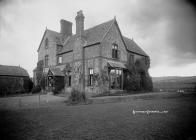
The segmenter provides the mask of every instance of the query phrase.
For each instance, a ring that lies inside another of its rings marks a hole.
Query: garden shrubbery
[[[132,61],[128,61],[127,68],[128,66],[128,71],[125,72],[125,77],[124,85],[125,89],[126,89],[130,91],[151,91],[153,90],[153,86],[151,77],[149,75],[148,71],[148,67],[143,59],[138,59],[137,61],[136,59],[135,65]]]
[[[87,99],[85,93],[77,91],[78,90],[72,89],[71,94],[69,97],[68,102],[70,104],[86,103],[87,103]]]
[[[36,86],[32,89],[32,93],[37,93],[41,92],[41,87],[42,86],[38,85]]]

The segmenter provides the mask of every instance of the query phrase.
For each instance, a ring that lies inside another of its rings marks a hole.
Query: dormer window
[[[119,58],[119,54],[117,53],[119,53],[118,49],[118,45],[117,44],[113,44],[112,47],[112,58],[118,59]]]
[[[47,37],[45,40],[45,49],[49,48],[48,47],[48,43],[49,41]]]

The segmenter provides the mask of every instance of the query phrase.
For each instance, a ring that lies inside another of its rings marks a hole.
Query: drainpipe
[[[83,76],[82,74],[83,78],[83,85],[82,83],[83,87],[83,94],[85,94],[85,47],[82,46],[82,64],[83,68],[82,66],[83,70]]]

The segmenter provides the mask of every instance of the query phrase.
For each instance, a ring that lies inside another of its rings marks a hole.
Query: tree
[[[44,62],[45,61],[41,60],[39,62],[38,60],[36,71],[36,76],[37,82],[40,86],[40,84],[43,74],[43,68]]]

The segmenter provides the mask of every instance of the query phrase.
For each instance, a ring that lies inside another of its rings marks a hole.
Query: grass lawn
[[[61,102],[38,108],[6,109],[0,109],[0,140],[40,140],[67,140],[71,139],[76,140],[127,140],[131,139],[135,140],[137,139],[141,140],[148,139],[160,139],[164,140],[169,139],[173,140],[174,139],[178,140],[183,139],[195,139],[196,121],[196,110],[195,96],[191,95],[186,95],[178,97],[173,97],[138,99],[128,102],[111,103],[68,106],[65,103]],[[146,114],[136,113],[135,115],[131,112],[134,110],[151,110],[168,111],[168,113],[162,114]]]

